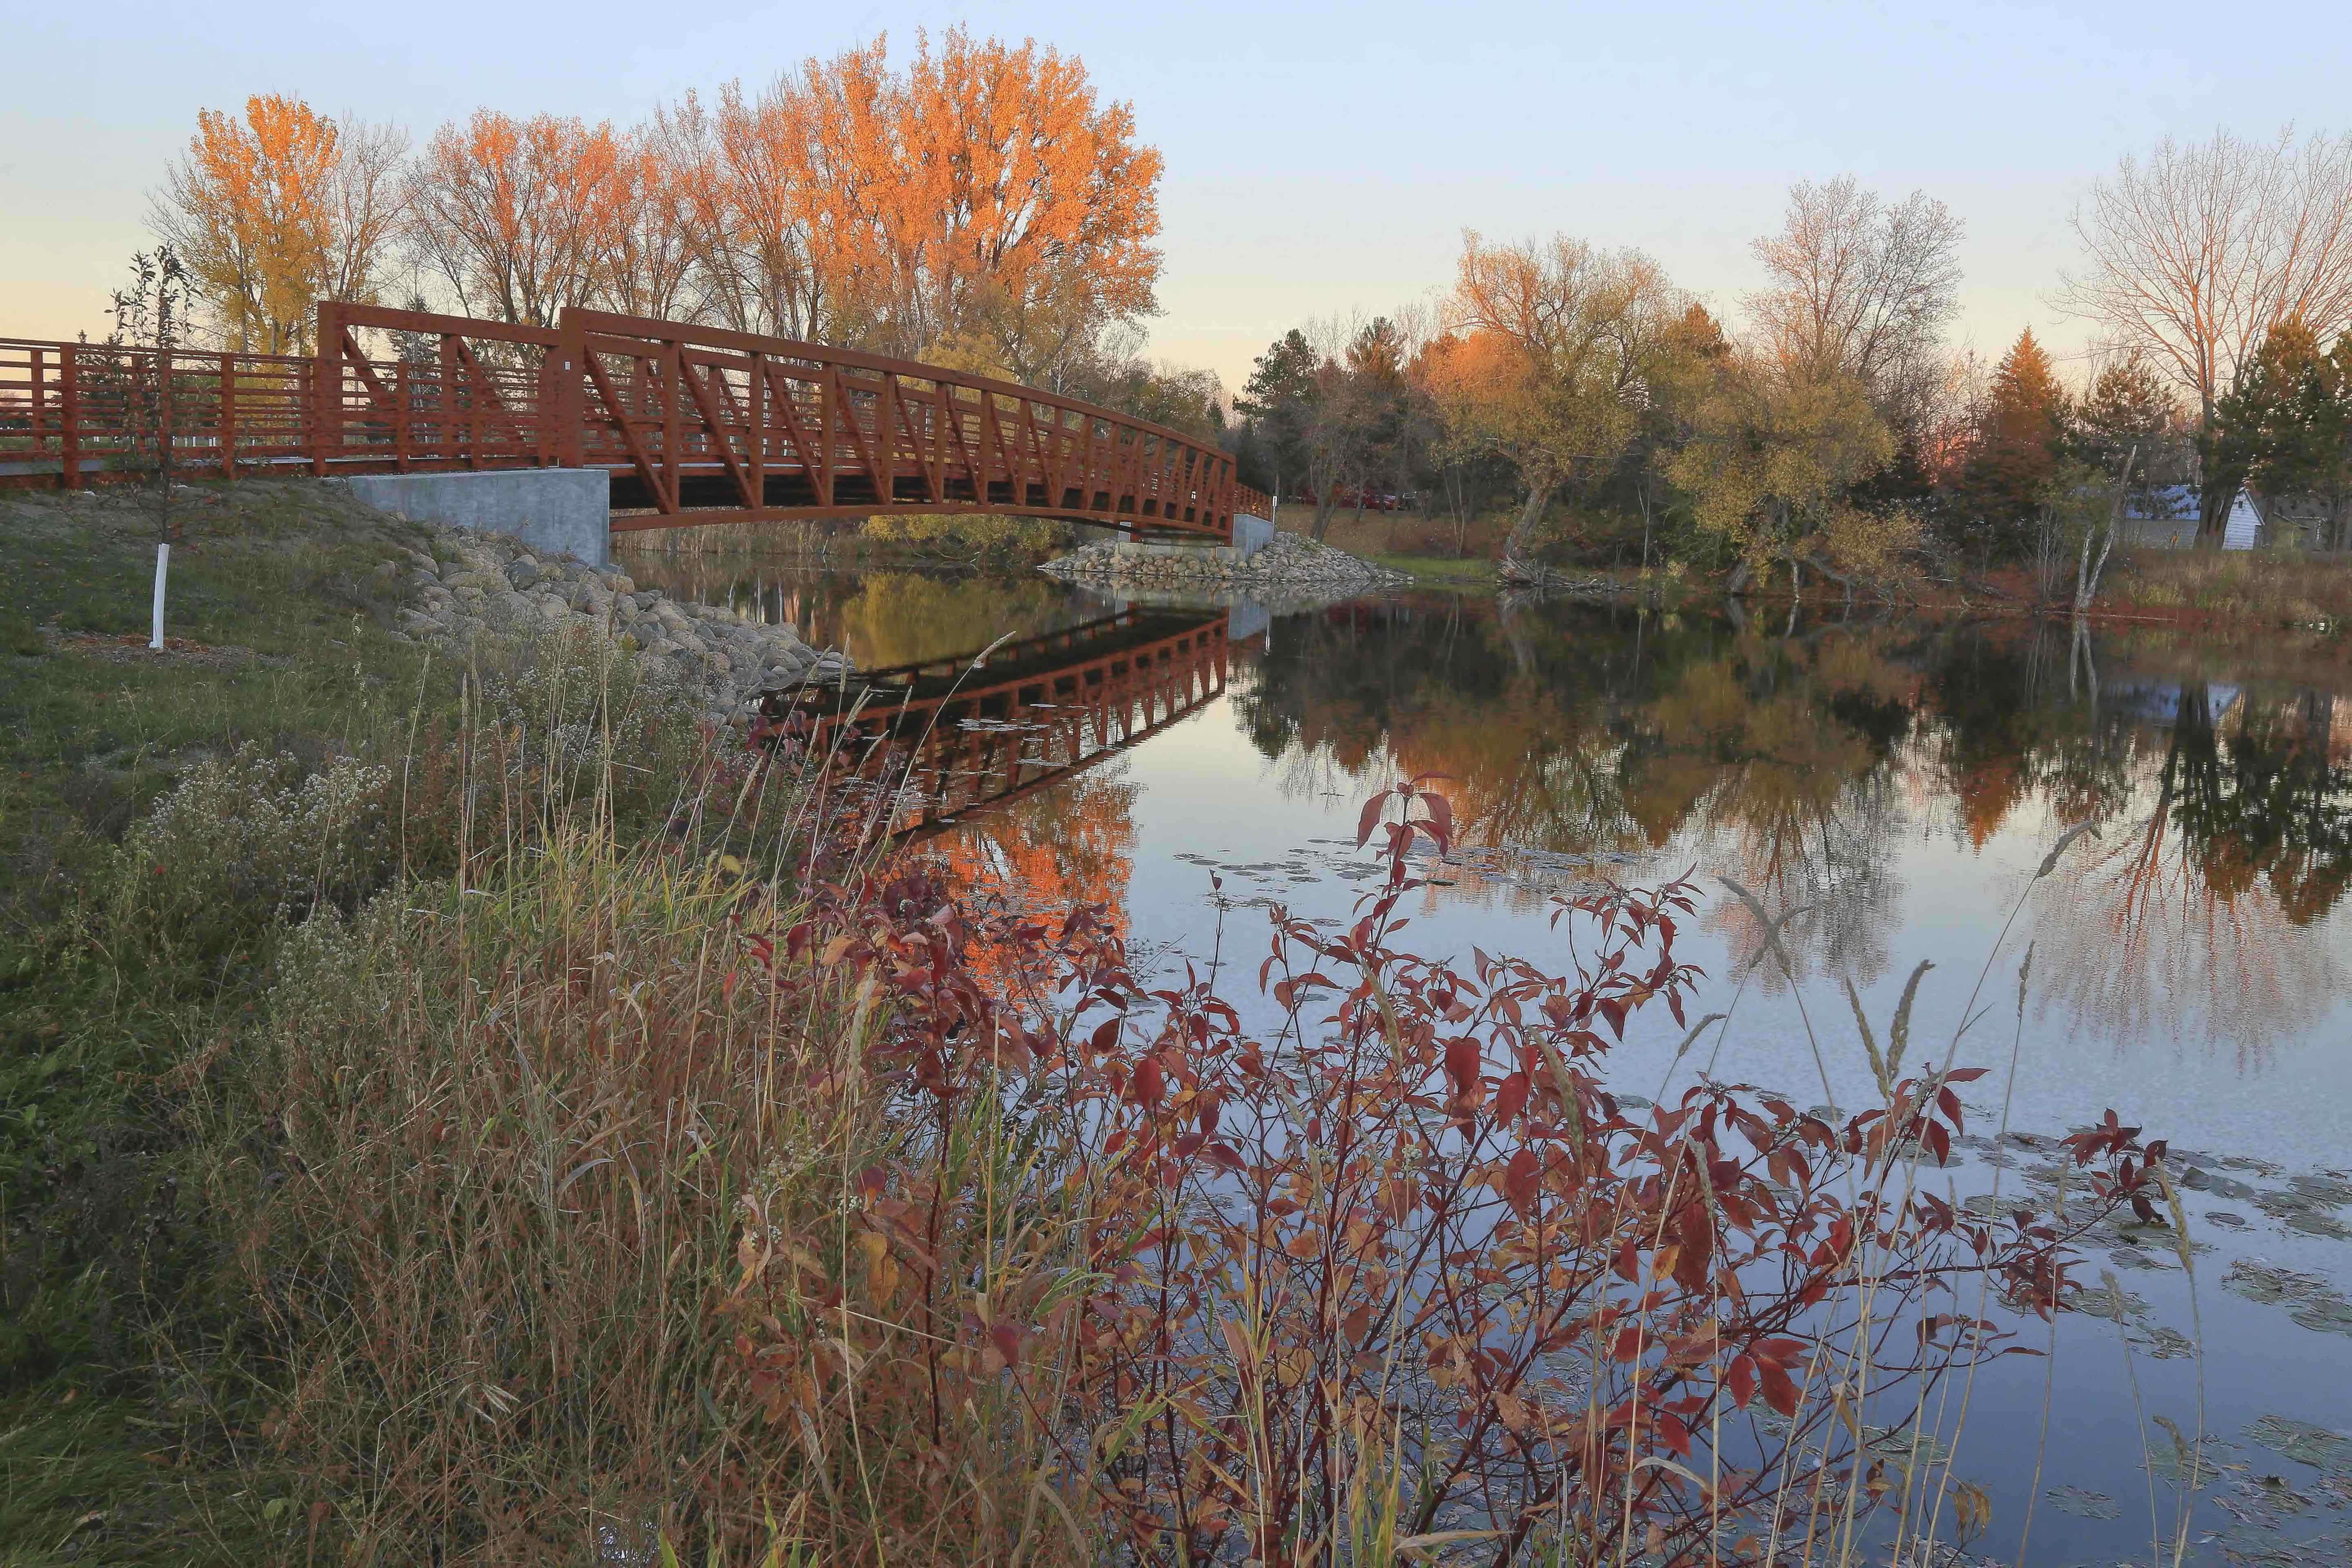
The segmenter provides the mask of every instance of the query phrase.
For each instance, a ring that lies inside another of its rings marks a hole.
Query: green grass
[[[186,1373],[158,1372],[158,1324],[170,1321],[187,1343],[217,1332],[209,1284],[218,1260],[183,1193],[177,1067],[191,1051],[233,1033],[261,994],[259,951],[195,963],[108,962],[89,910],[122,834],[190,764],[248,743],[312,758],[365,746],[415,705],[422,654],[389,630],[399,579],[377,569],[421,534],[350,509],[322,489],[247,485],[181,500],[186,539],[172,554],[168,633],[197,644],[249,648],[260,658],[226,668],[184,657],[111,663],[75,646],[74,635],[142,634],[147,625],[156,521],[135,491],[76,501],[39,494],[0,498],[0,1562],[252,1562],[260,1514],[234,1502],[222,1458],[237,1420]]]
[[[1496,582],[1493,562],[1480,557],[1445,557],[1414,554],[1373,552],[1367,558],[1388,569],[1409,574],[1421,582],[1457,588],[1492,588]]]

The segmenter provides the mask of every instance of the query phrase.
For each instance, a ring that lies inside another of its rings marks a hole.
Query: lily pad
[[[2192,1464],[2195,1471],[2197,1488],[2201,1489],[2213,1485],[2223,1475],[2222,1457],[2227,1446],[2209,1437],[2200,1445],[2190,1445],[2179,1436],[2152,1436],[2145,1451],[2145,1468],[2162,1484],[2177,1489],[2187,1489]]]
[[[2129,1291],[2111,1291],[2104,1283],[2084,1288],[2063,1303],[2064,1309],[2112,1321],[2120,1317],[2126,1321],[2145,1316],[2148,1309],[2148,1301]]]
[[[2104,1493],[2070,1485],[2048,1489],[2045,1494],[2052,1505],[2063,1512],[2095,1521],[2112,1521],[2120,1518],[2121,1509],[2116,1500]]]
[[[2249,1439],[2290,1459],[2325,1470],[2352,1464],[2352,1437],[2313,1424],[2276,1415],[2266,1415],[2248,1425],[2246,1431]]]
[[[2341,1206],[2352,1203],[2352,1181],[2331,1175],[2305,1173],[2289,1177],[2288,1184],[2295,1193],[2316,1203],[2331,1206]]]
[[[2330,1293],[2313,1299],[2291,1313],[2291,1321],[2305,1328],[2320,1332],[2328,1332],[2352,1336],[2352,1300]]]
[[[2283,1223],[2289,1228],[2298,1232],[2338,1240],[2352,1239],[2352,1228],[2331,1214],[2306,1208],[2295,1208],[2283,1215]]]
[[[2246,1258],[2234,1261],[2222,1281],[2224,1289],[2253,1301],[2274,1304],[2289,1300],[2305,1300],[2327,1289],[2324,1279]]]
[[[1932,1434],[1919,1431],[1911,1426],[1889,1427],[1864,1426],[1864,1430],[1869,1449],[1874,1454],[1907,1469],[1915,1460],[1921,1465],[1939,1465],[1948,1463],[1952,1450]]]

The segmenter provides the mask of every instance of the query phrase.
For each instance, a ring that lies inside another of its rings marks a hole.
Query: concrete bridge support
[[[445,526],[516,537],[538,552],[568,554],[602,570],[612,565],[608,521],[611,478],[604,468],[536,468],[351,476],[331,481],[345,486],[359,500],[413,521],[429,521]]]

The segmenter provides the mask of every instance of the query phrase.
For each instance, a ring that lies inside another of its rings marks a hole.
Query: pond
[[[1036,576],[818,572],[784,563],[634,556],[627,567],[669,593],[788,621],[867,668],[970,655],[1003,635],[1072,634],[1006,649],[975,681],[1088,666],[1116,673],[1123,721],[1081,724],[1070,702],[1013,703],[914,825],[916,846],[966,879],[1048,910],[1078,899],[1108,904],[1137,948],[1166,964],[1221,963],[1254,977],[1276,904],[1314,918],[1348,918],[1371,868],[1353,842],[1362,802],[1397,777],[1441,774],[1464,839],[1421,894],[1406,944],[1423,953],[1513,952],[1566,968],[1550,900],[1606,879],[1643,886],[1691,876],[1701,912],[1679,951],[1707,972],[1699,1010],[1730,1010],[1731,1022],[1676,1066],[1672,1019],[1636,1017],[1611,1067],[1613,1089],[1654,1101],[1702,1069],[1816,1104],[1870,1104],[1872,1079],[1846,986],[1880,1037],[1921,962],[1910,1058],[1991,1068],[1969,1099],[1970,1147],[1937,1178],[1955,1200],[2049,1196],[2054,1140],[2112,1110],[2173,1144],[2200,1251],[2192,1279],[2161,1235],[2110,1235],[2084,1274],[2116,1276],[2125,1321],[2062,1313],[2054,1359],[2009,1358],[1975,1378],[1955,1468],[1993,1495],[1994,1527],[1973,1549],[2011,1562],[2032,1499],[2032,1563],[2145,1560],[2175,1520],[2163,1420],[2211,1436],[2221,1470],[2198,1499],[2190,1561],[2352,1561],[2352,649],[2269,637],[2224,645],[2134,628],[2077,636],[2061,624],[1755,619],[1717,606],[1677,613],[1412,594],[1271,616],[1250,605],[1126,605]],[[1786,923],[1790,972],[1755,966],[1759,908]],[[2089,822],[2046,878],[2036,874],[2068,826]],[[2159,1447],[2153,1506],[2135,1430]]]

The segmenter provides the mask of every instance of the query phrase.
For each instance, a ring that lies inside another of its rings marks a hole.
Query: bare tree
[[[812,258],[804,192],[810,178],[808,89],[801,79],[783,74],[752,97],[737,82],[720,89],[716,110],[706,109],[693,94],[656,112],[656,131],[686,205],[697,287],[709,313],[733,329],[799,339],[818,335],[822,310],[830,303]]]
[[[115,329],[106,342],[110,350],[101,379],[115,381],[131,466],[143,465],[146,448],[152,446],[156,483],[157,549],[153,579],[151,650],[164,647],[164,616],[170,547],[182,534],[173,513],[174,355],[180,351],[193,294],[190,279],[173,247],[167,241],[153,252],[133,255],[131,287],[111,293]]]
[[[552,326],[565,306],[584,305],[596,294],[612,247],[622,144],[610,125],[543,113],[524,121],[483,109],[463,123],[446,122],[431,138],[409,179],[408,231],[422,264],[446,278],[462,311],[486,310],[509,322]]]
[[[2291,127],[2265,144],[2219,131],[2210,142],[2183,147],[2168,138],[2144,162],[2126,154],[2071,217],[2087,259],[2084,272],[2069,277],[2056,299],[2062,309],[2103,326],[2119,349],[2140,352],[2165,369],[2196,405],[2200,436],[2212,432],[2217,403],[2230,394],[2272,327],[2295,316],[2324,340],[2352,326],[2352,133],[2296,142]],[[2207,493],[2200,510],[2200,540],[2219,539],[2226,497]],[[2226,487],[2226,479],[2208,469],[2208,489]]]
[[[394,124],[368,122],[347,115],[340,120],[341,158],[326,194],[333,214],[322,262],[322,290],[327,299],[374,303],[404,225],[406,193],[404,172],[410,142],[406,132]]]
[[[1772,280],[1747,300],[1748,310],[1780,358],[1793,367],[1840,372],[1860,379],[1890,422],[1907,428],[1943,373],[1937,353],[1945,327],[1955,314],[1961,272],[1956,255],[1963,226],[1943,204],[1918,191],[1893,206],[1846,174],[1820,184],[1802,180],[1791,187],[1782,229],[1755,241],[1752,248]]]
[[[695,205],[670,157],[667,142],[649,127],[631,132],[623,146],[610,187],[613,209],[599,279],[599,299],[618,313],[689,321],[701,316],[701,304],[689,287],[695,265]]]

